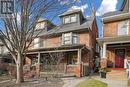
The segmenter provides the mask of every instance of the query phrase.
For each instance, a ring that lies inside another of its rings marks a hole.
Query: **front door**
[[[124,63],[125,53],[125,49],[116,49],[115,52],[115,68],[123,68],[124,67]]]

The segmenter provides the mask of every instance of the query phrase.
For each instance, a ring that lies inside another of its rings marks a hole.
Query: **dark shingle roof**
[[[73,31],[77,31],[87,29],[92,26],[92,25],[94,18],[95,17],[87,17],[85,21],[82,21],[84,22],[79,25],[75,24],[74,24],[60,25],[48,31],[41,31],[43,32],[39,34],[39,36],[50,35],[55,34],[68,32]]]
[[[104,17],[107,17],[117,15],[127,13],[126,11],[112,11],[114,12],[109,12],[102,15],[102,19]]]

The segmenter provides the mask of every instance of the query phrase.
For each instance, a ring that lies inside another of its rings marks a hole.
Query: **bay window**
[[[76,33],[69,32],[71,33],[66,33],[62,34],[62,45],[77,44],[78,42],[78,37]]]

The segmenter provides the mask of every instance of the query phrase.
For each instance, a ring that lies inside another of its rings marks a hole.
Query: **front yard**
[[[103,82],[97,80],[91,79],[87,80],[86,80],[78,84],[76,87],[107,87],[107,84]]]
[[[0,83],[0,87],[44,87],[42,86],[47,87],[62,87],[63,85],[63,81],[59,78],[48,78],[48,79],[47,82],[45,78],[35,78],[25,79],[25,82],[20,84],[20,86],[16,85],[15,83],[15,79],[11,80],[9,80],[4,77],[5,78],[1,77],[0,76],[1,80],[2,81],[6,81],[2,83]]]

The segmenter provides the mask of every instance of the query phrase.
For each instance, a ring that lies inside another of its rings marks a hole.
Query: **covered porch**
[[[76,45],[78,46],[73,46],[73,47],[68,46],[60,48],[53,48],[39,49],[35,49],[31,51],[27,54],[26,63],[24,64],[28,64],[36,66],[37,75],[40,75],[40,73],[52,73],[67,74],[73,75],[79,77],[83,75],[83,70],[84,70],[82,66],[82,65],[86,65],[89,66],[88,61],[90,60],[88,59],[90,55],[89,56],[89,52],[88,48],[87,48],[83,45]]]
[[[126,64],[125,60],[128,59],[126,60],[130,60],[130,41],[129,43],[130,39],[130,36],[120,36],[116,37],[112,37],[98,38],[97,40],[99,44],[100,48],[100,59],[101,57],[100,64],[102,68],[108,67],[106,68],[125,68],[125,64]]]

